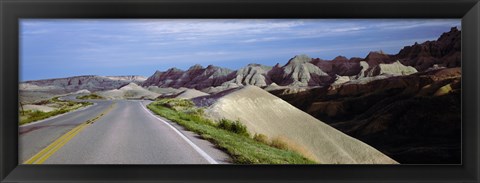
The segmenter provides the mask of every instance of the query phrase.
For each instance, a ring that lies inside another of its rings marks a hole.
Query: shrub
[[[37,110],[35,110],[31,112],[30,115],[31,118],[37,118],[42,116],[46,114],[45,112]]]
[[[54,97],[50,100],[53,102],[61,102],[61,100],[59,100],[59,97]]]
[[[185,99],[168,98],[166,99],[162,99],[156,104],[158,105],[167,107],[173,109],[177,110],[187,108],[191,108],[195,106],[193,102],[189,100]]]
[[[262,134],[255,134],[253,138],[253,139],[257,141],[265,144],[269,144],[268,139],[268,137],[266,135]]]
[[[317,162],[319,162],[315,155],[310,151],[304,147],[296,143],[291,141],[288,139],[284,137],[277,137],[271,140],[270,146],[280,149],[287,150],[299,153],[300,154],[310,160]]]
[[[221,129],[223,129],[229,131],[245,136],[249,136],[249,134],[245,125],[239,122],[238,120],[233,122],[227,119],[221,119],[218,123],[217,127]]]
[[[283,138],[277,138],[279,137],[272,139],[271,143],[269,144],[273,147],[286,150],[290,150],[287,143]]]
[[[51,103],[50,102],[50,100],[44,100],[40,101],[32,104],[37,105],[43,105]]]
[[[78,96],[77,99],[85,100],[88,99],[103,99],[105,98],[96,94],[90,94],[88,95]]]
[[[204,109],[202,108],[191,108],[187,109],[181,112],[183,112],[187,114],[194,115],[203,116],[204,114]]]

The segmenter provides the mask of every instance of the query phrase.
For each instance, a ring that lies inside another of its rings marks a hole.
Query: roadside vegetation
[[[89,102],[79,102],[67,101],[59,100],[57,96],[48,100],[44,100],[39,102],[33,103],[31,104],[34,105],[40,105],[47,106],[55,108],[55,110],[47,112],[45,112],[38,110],[23,110],[23,104],[19,110],[19,125],[21,125],[33,122],[44,119],[61,114],[81,108],[93,104]]]
[[[187,129],[196,133],[215,144],[226,151],[233,159],[234,163],[241,164],[314,164],[315,162],[288,148],[288,144],[283,144],[282,148],[277,148],[278,144],[282,141],[276,141],[277,144],[270,143],[265,135],[260,134],[250,135],[246,127],[239,121],[234,121],[223,119],[215,122],[205,117],[203,108],[197,108],[190,100],[180,99],[159,99],[147,106],[150,110],[157,114],[181,125]]]
[[[105,99],[105,98],[96,94],[90,94],[88,95],[78,96],[75,98],[82,100],[97,99]]]

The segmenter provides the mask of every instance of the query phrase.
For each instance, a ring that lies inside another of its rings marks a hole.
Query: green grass
[[[194,107],[190,100],[170,99],[162,99],[159,101],[153,102],[147,106],[152,111],[157,114],[177,123],[183,126],[187,129],[196,133],[215,144],[226,151],[233,159],[234,163],[241,164],[313,164],[316,163],[306,158],[295,152],[288,150],[280,149],[273,147],[268,144],[252,139],[248,133],[245,126],[238,121],[222,120],[216,123],[204,117],[203,113],[203,109]]]
[[[96,94],[88,94],[90,95],[77,96],[76,98],[81,100],[96,99],[105,99],[105,98]]]
[[[44,119],[61,114],[78,109],[85,106],[92,105],[92,103],[88,102],[83,102],[63,101],[58,99],[58,97],[54,97],[54,98],[47,100],[45,100],[38,102],[32,104],[37,105],[45,105],[50,104],[55,105],[57,109],[49,112],[45,112],[36,110],[24,110],[26,111],[19,110],[19,125],[21,125],[33,122]]]
[[[225,119],[221,119],[218,123],[217,126],[218,128],[233,132],[234,133],[249,137],[250,135],[247,130],[246,126],[241,123],[239,122],[241,121],[235,121],[233,122],[229,120]]]

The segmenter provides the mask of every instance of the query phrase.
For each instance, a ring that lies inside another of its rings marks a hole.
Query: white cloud
[[[267,37],[263,38],[254,38],[241,41],[241,42],[246,43],[252,43],[259,42],[272,41],[277,40],[284,39],[286,38],[274,37]]]
[[[411,29],[421,27],[445,26],[458,26],[462,25],[460,19],[414,19],[410,20],[402,20],[392,21],[386,20],[382,21],[377,24],[372,24],[372,28],[387,30],[388,30]]]
[[[195,20],[154,20],[146,22],[134,23],[132,24],[142,28],[146,31],[155,34],[168,34],[181,33],[195,35],[228,35],[242,33],[262,33],[269,32],[275,30],[282,29],[286,29],[298,26],[303,24],[302,21],[281,21],[259,20],[212,20],[199,19]]]
[[[188,44],[196,44],[200,43],[204,44],[213,43],[217,41],[226,42],[237,42],[250,43],[270,41],[298,38],[311,38],[327,36],[331,36],[335,34],[344,34],[352,32],[358,32],[367,28],[355,24],[345,23],[338,24],[334,21],[328,20],[326,25],[318,26],[318,23],[326,20],[299,20],[295,19],[289,20],[231,20],[219,19],[221,20],[190,19],[185,20],[169,19],[165,20],[144,20],[130,21],[127,23],[130,30],[143,32],[142,36],[148,37],[150,44],[155,45],[155,42],[160,42],[169,41],[175,44],[182,44],[188,42]],[[162,46],[162,43],[157,44]],[[313,25],[317,27],[310,27]]]
[[[51,30],[47,29],[27,29],[29,30],[22,29],[25,31],[22,31],[22,35],[31,35],[46,34],[51,32]]]
[[[153,42],[159,39],[182,42],[183,41],[192,43],[192,41],[200,41],[204,43],[210,43],[218,41],[227,42],[237,42],[240,40],[244,40],[253,39],[271,34],[287,34],[295,31],[297,27],[302,26],[304,23],[300,20],[288,20],[284,21],[274,20],[227,20],[223,19],[219,20],[197,19],[176,20],[146,20],[129,23],[132,30],[142,32]],[[253,42],[254,40],[249,40]]]

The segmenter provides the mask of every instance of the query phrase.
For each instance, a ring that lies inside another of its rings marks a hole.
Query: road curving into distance
[[[88,100],[95,103],[95,105],[59,116],[19,127],[19,163],[28,164],[217,164],[230,163],[231,161],[228,155],[209,142],[200,138],[195,134],[185,130],[180,126],[155,115],[144,107],[150,101],[136,100]],[[74,97],[65,97],[65,99],[74,100]]]

